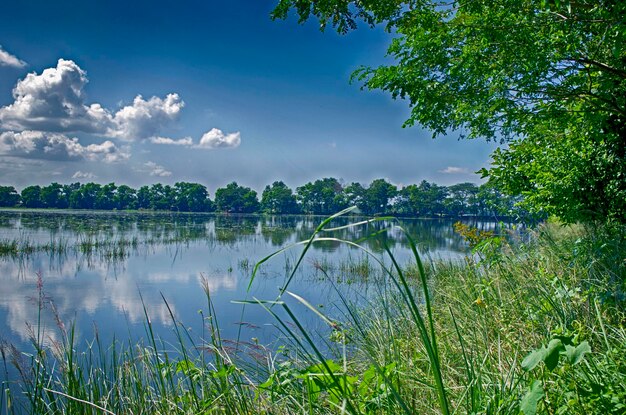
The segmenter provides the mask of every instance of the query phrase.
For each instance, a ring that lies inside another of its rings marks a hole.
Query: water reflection
[[[266,217],[214,215],[202,214],[130,213],[55,211],[22,212],[16,211],[0,211],[0,238],[6,239],[20,236],[41,243],[60,238],[69,242],[103,240],[125,240],[152,244],[160,242],[171,243],[184,241],[215,240],[222,244],[235,244],[243,239],[262,236],[267,244],[278,247],[297,240],[307,239],[319,224],[322,218],[295,216],[272,216]],[[457,252],[465,249],[461,239],[453,233],[450,220],[438,219],[416,220],[405,219],[396,221],[385,220],[371,223],[367,226],[346,228],[333,233],[333,236],[354,240],[397,224],[403,226],[424,249],[435,250],[443,248]],[[396,233],[383,236],[384,240],[377,239],[370,247],[375,248],[384,242],[392,246],[407,243]],[[343,226],[359,218],[343,218],[336,219],[332,226]],[[484,229],[493,228],[496,224],[485,222],[474,222],[473,225]]]
[[[18,211],[0,211],[0,244],[16,242],[18,246],[32,248],[26,253],[7,250],[0,255],[0,332],[5,339],[14,342],[27,342],[31,333],[28,324],[38,322],[38,275],[42,277],[47,307],[42,314],[42,323],[51,328],[58,324],[53,313],[64,323],[75,322],[77,334],[90,338],[94,321],[100,331],[119,335],[144,331],[145,310],[158,331],[171,331],[172,321],[164,297],[176,317],[188,324],[199,319],[198,310],[206,306],[206,296],[203,290],[203,277],[207,282],[213,303],[224,323],[225,338],[240,332],[235,323],[242,320],[241,307],[231,301],[246,298],[274,298],[300,251],[286,252],[264,267],[251,292],[246,291],[251,270],[256,261],[287,245],[309,238],[323,218],[295,216],[233,216],[198,214]],[[392,226],[401,225],[419,245],[421,251],[431,256],[448,258],[463,255],[467,247],[452,228],[452,220],[383,220],[359,227],[347,227],[322,235],[351,240],[361,240],[368,250],[382,255],[386,244],[401,259],[410,257],[404,232]],[[291,288],[307,296],[312,303],[326,303],[330,289],[319,275],[320,264],[344,263],[328,269],[346,270],[362,261],[362,254],[338,242],[322,242],[314,245],[299,277]],[[256,309],[248,328],[262,326],[270,320]],[[341,217],[330,226],[344,226],[359,219]],[[494,228],[493,223],[473,223],[483,229]],[[48,330],[50,340],[59,340],[55,330]],[[379,231],[377,238],[365,238]]]
[[[41,317],[44,325],[52,330],[45,330],[52,340],[58,340],[57,319],[67,325],[78,318],[79,322],[76,327],[78,337],[85,327],[90,328],[89,321],[94,321],[94,317],[101,314],[135,325],[145,321],[144,306],[151,322],[167,327],[173,323],[161,293],[179,300],[180,293],[201,291],[206,283],[214,296],[224,291],[237,291],[238,279],[234,273],[216,271],[200,273],[186,270],[182,267],[170,267],[153,260],[136,262],[133,258],[126,260],[122,270],[108,266],[105,262],[93,262],[87,267],[83,267],[80,260],[68,258],[52,267],[47,267],[47,258],[36,256],[20,270],[9,261],[0,262],[0,273],[2,277],[0,288],[0,316],[5,315],[5,323],[9,331],[25,342],[29,340],[31,331],[26,323],[35,324]],[[172,301],[169,305],[176,316],[179,301]],[[43,309],[40,316],[39,303],[41,298]]]

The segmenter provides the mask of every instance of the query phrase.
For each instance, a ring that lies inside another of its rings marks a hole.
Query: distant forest
[[[472,183],[462,183],[449,186],[443,186],[424,181],[399,188],[383,179],[375,179],[367,186],[357,183],[345,185],[335,178],[323,178],[296,188],[295,192],[280,180],[266,186],[259,201],[257,192],[234,182],[216,190],[214,200],[210,198],[206,187],[197,183],[179,182],[174,185],[155,184],[134,189],[126,185],[87,183],[60,184],[55,182],[47,186],[27,186],[19,194],[13,186],[0,186],[0,207],[118,210],[151,210],[189,212],[256,213],[281,214],[306,214],[329,215],[351,206],[356,206],[363,215],[390,215],[411,217],[469,216],[527,218],[529,214],[516,206],[519,199],[507,196],[488,184],[478,186]]]

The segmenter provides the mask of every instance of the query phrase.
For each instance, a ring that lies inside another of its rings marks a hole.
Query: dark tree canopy
[[[396,186],[383,179],[374,179],[367,188],[363,187],[360,183],[352,183],[344,189],[344,199],[348,205],[354,205],[358,207],[363,214],[370,215],[389,213],[392,209],[391,205],[398,193]]]
[[[247,187],[241,186],[234,181],[223,188],[216,189],[215,202],[217,209],[223,212],[234,213],[254,213],[259,211],[260,207],[256,192]]]
[[[177,182],[174,187],[175,197],[175,207],[177,211],[194,212],[205,212],[214,210],[213,209],[212,201],[211,203],[207,189],[202,185],[195,183]]]
[[[324,27],[329,25],[344,33],[355,28],[359,21],[371,26],[383,22],[394,38],[387,52],[395,63],[374,68],[360,68],[352,75],[367,88],[387,91],[395,98],[405,99],[411,107],[411,114],[405,125],[421,124],[440,136],[458,129],[468,137],[511,142],[494,154],[492,167],[483,171],[494,183],[509,193],[524,195],[526,207],[535,211],[557,214],[566,221],[591,221],[611,219],[626,222],[626,1],[618,0],[597,1],[593,0],[562,1],[550,0],[490,0],[439,2],[432,1],[372,0],[355,1],[337,0],[279,0],[273,18],[285,18],[293,8],[302,22],[315,15]]]
[[[41,202],[44,207],[53,208],[67,208],[69,205],[69,199],[66,190],[64,186],[55,182],[47,186],[42,187],[40,194]]]
[[[338,212],[350,205],[345,199],[343,191],[343,187],[339,181],[335,178],[324,178],[319,179],[314,182],[310,182],[296,189],[297,199],[301,206],[303,212],[308,214],[327,215]]]
[[[158,183],[144,186],[136,190],[126,185],[87,183],[58,184],[54,183],[47,186],[27,186],[19,195],[13,186],[0,186],[0,207],[26,207],[30,208],[124,210],[139,209],[182,212],[262,213],[274,215],[279,214],[309,214],[330,215],[349,206],[356,206],[360,209],[354,213],[368,215],[390,215],[412,217],[437,217],[488,216],[496,219],[504,217],[536,222],[536,217],[529,216],[527,212],[514,206],[520,199],[506,196],[491,184],[476,185],[471,183],[462,183],[446,187],[424,181],[417,185],[412,184],[399,188],[384,179],[375,179],[367,187],[356,182],[344,187],[337,178],[328,177],[307,183],[297,188],[295,193],[283,181],[277,181],[265,187],[260,204],[254,190],[232,182],[225,187],[216,189],[215,203],[210,198],[206,187],[197,183],[179,182],[172,186]]]
[[[292,214],[301,213],[295,196],[292,191],[286,184],[281,181],[275,181],[271,186],[267,185],[262,194],[261,207],[264,212],[274,214]]]
[[[16,190],[13,186],[0,186],[0,207],[13,207],[17,206],[20,202],[20,196]]]
[[[41,199],[41,187],[37,185],[32,185],[34,186],[29,186],[23,189],[21,193],[21,202],[24,207],[33,208],[39,208],[44,207],[43,201]]]
[[[81,186],[72,193],[69,198],[69,204],[71,208],[76,209],[96,209],[96,199],[97,199],[102,187],[101,185],[96,183],[91,182]],[[22,191],[22,198],[24,197]]]
[[[116,209],[122,210],[123,209],[137,209],[137,198],[135,190],[126,185],[120,185],[117,190],[115,194],[113,203]]]

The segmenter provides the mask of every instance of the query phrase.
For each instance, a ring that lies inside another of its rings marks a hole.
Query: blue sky
[[[99,2],[71,1],[56,2],[27,0],[0,3],[0,14],[5,17],[0,29],[0,184],[21,188],[27,185],[92,181],[137,186],[159,182],[195,181],[206,185],[211,193],[233,180],[257,190],[278,179],[293,187],[327,176],[366,184],[380,176],[398,185],[417,183],[423,179],[443,184],[481,180],[473,172],[488,164],[494,145],[481,141],[459,141],[456,134],[431,140],[431,133],[418,127],[401,128],[409,112],[406,102],[394,101],[383,92],[361,91],[358,84],[349,84],[350,73],[361,65],[376,65],[386,62],[385,51],[392,36],[379,29],[362,28],[343,37],[329,30],[322,34],[314,21],[299,26],[295,19],[272,21],[269,16],[274,0],[115,1]]]

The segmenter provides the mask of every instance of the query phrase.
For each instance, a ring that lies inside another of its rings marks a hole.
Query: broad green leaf
[[[584,355],[591,352],[591,348],[586,340],[584,341],[575,348],[571,346],[566,349],[567,358],[570,364],[575,365],[579,363],[584,359]]]
[[[520,403],[520,409],[524,415],[534,415],[537,413],[537,409],[539,401],[543,398],[544,394],[544,390],[541,382],[535,379],[532,383],[529,391],[525,395],[522,399]]]
[[[546,352],[544,359],[544,364],[545,362],[547,368],[551,371],[555,369],[558,365],[559,358],[561,350],[565,350],[562,341],[559,339],[554,339],[549,342],[547,347]]]
[[[526,371],[530,371],[536,367],[540,363],[544,360],[547,350],[543,347],[533,351],[525,357],[521,364],[522,368]]]

